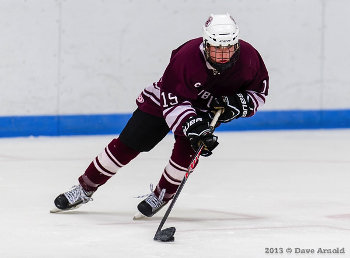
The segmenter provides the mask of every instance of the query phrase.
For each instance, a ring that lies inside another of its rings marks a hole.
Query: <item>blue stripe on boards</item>
[[[131,116],[131,114],[99,114],[95,115],[71,115],[49,116],[24,116],[0,117],[0,137],[36,136],[52,136],[75,135],[119,134]]]
[[[95,115],[71,115],[59,116],[58,135],[88,135],[111,134],[119,134],[122,130],[128,121],[132,114],[99,114]]]
[[[0,137],[5,137],[28,136],[39,136],[41,135],[54,136],[58,135],[58,117],[56,116],[10,116],[8,117],[0,117]]]
[[[28,116],[12,116],[0,117],[0,137],[37,136],[83,135],[115,134],[119,134],[126,124],[132,114],[98,114],[94,115],[90,115]],[[216,130],[221,131],[263,130],[310,129],[317,129],[346,128],[350,128],[350,109],[344,109],[342,110],[297,110],[275,111],[261,111],[251,118],[243,118],[235,120],[229,123],[223,124]]]
[[[306,110],[287,110],[285,111],[265,111],[257,112],[252,118],[244,118],[235,120],[229,123],[224,124],[217,129],[220,130],[227,131],[252,130],[284,130],[307,129],[323,129],[346,128],[350,128],[350,110],[318,110],[314,111]]]

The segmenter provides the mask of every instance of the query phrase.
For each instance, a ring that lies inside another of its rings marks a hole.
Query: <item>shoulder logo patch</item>
[[[137,99],[137,102],[142,103],[144,103],[144,97],[143,99],[142,94],[140,94]]]

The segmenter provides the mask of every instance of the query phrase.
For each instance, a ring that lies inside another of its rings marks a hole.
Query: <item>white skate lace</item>
[[[138,198],[143,198],[148,196],[151,194],[147,193],[149,194],[140,195],[133,198],[135,198],[140,199]],[[153,185],[151,182],[150,187],[150,191],[151,193],[154,192]]]
[[[147,197],[145,201],[151,206],[153,211],[156,210],[164,204],[163,200],[165,193],[165,189],[162,189],[162,190],[158,198],[157,197],[153,192]]]
[[[87,194],[80,185],[78,186],[73,186],[71,190],[65,193],[64,194],[68,200],[71,205],[79,201],[81,201],[84,203],[86,203],[93,200],[91,197],[87,196]]]
[[[164,204],[163,199],[166,192],[166,189],[162,189],[161,193],[160,194],[158,198],[154,193],[153,184],[150,184],[150,189],[151,193],[149,194],[138,196],[135,198],[143,198],[147,196],[148,196],[145,200],[152,208],[153,211],[157,209]]]

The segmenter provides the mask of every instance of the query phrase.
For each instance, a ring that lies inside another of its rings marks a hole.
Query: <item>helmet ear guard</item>
[[[236,23],[232,17],[228,14],[221,14],[217,15],[211,14],[203,27],[203,46],[205,54],[207,60],[213,67],[219,71],[221,71],[230,67],[238,60],[240,47],[238,36],[239,34],[239,29]],[[221,47],[225,47],[234,46],[234,52],[229,61],[225,63],[219,63],[215,62],[211,59],[209,50],[209,46]]]

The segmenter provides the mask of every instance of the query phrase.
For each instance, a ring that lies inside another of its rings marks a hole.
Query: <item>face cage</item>
[[[206,57],[207,61],[217,70],[220,72],[221,72],[231,67],[239,58],[240,49],[240,45],[239,42],[234,45],[234,52],[228,62],[224,63],[218,63],[212,60],[210,55],[210,51],[209,48],[210,44],[206,42],[204,42],[205,47],[204,50]]]

